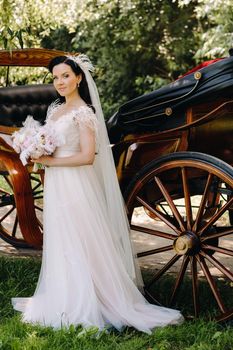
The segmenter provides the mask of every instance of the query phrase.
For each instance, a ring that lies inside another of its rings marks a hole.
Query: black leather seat
[[[47,109],[49,104],[57,98],[57,94],[52,84],[43,84],[39,85],[27,85],[6,87],[0,88],[0,125],[8,126],[13,127],[21,127],[23,122],[28,115],[32,115],[34,119],[39,120],[42,124],[45,119]]]

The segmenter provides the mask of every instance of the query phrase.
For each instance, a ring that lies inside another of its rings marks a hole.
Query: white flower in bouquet
[[[55,149],[60,143],[54,132],[51,128],[51,126],[45,125],[43,126],[31,116],[28,116],[23,124],[22,128],[12,134],[13,143],[13,147],[16,152],[20,154],[20,158],[24,166],[27,164],[29,158],[37,159],[44,155],[49,155],[53,153]]]
[[[23,126],[20,130],[13,133],[12,136],[13,143],[13,147],[17,153],[20,153],[25,150],[30,146],[32,142],[32,138],[36,135],[37,131],[40,126],[40,124],[38,121],[34,120],[32,116],[28,116],[23,124]]]

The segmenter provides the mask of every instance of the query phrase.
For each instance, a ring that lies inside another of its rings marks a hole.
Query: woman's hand
[[[51,156],[45,155],[47,156],[41,156],[40,158],[36,159],[30,159],[31,162],[35,163],[39,163],[46,166],[51,166],[52,164],[53,157]]]
[[[95,136],[94,131],[87,127],[82,127],[80,134],[80,151],[78,151],[74,154],[70,156],[64,157],[55,157],[47,155],[41,157],[37,159],[30,159],[34,163],[39,163],[45,166],[60,167],[74,167],[86,165],[92,165],[94,161],[95,155]]]

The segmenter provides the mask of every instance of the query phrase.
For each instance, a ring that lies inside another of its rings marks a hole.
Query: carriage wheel
[[[32,248],[33,246],[25,240],[20,227],[19,222],[18,212],[16,206],[15,196],[11,179],[10,174],[6,171],[1,171],[0,174],[0,237],[5,241],[18,248]],[[30,179],[34,204],[34,207],[36,215],[38,226],[41,232],[43,231],[42,223],[43,201],[43,190],[40,175],[31,173],[30,175]]]
[[[32,248],[32,245],[26,242],[19,225],[19,221],[18,214],[15,201],[15,197],[10,177],[8,172],[1,172],[0,175],[0,236],[3,240],[17,248]],[[35,174],[30,174],[30,180],[32,188],[32,192],[35,208],[38,225],[42,232],[43,227],[42,226],[43,199],[43,191],[41,181],[39,176]]]
[[[18,155],[10,149],[2,148],[4,149],[0,149],[0,238],[1,238],[12,245],[19,248],[29,248],[27,247],[41,248],[42,244],[42,227],[41,214],[43,205],[42,200],[42,185],[41,181],[42,175],[30,173],[30,168],[23,167]]]
[[[151,237],[150,244],[150,249],[141,249],[138,255],[144,267],[147,266],[147,271],[144,275],[145,293],[148,298],[153,299],[166,306],[181,308],[187,317],[196,317],[208,314],[213,318],[220,321],[230,319],[233,315],[233,300],[228,296],[232,294],[233,278],[233,227],[229,220],[228,211],[233,205],[233,170],[230,166],[214,157],[194,152],[181,152],[168,155],[150,163],[139,172],[129,186],[125,194],[125,198],[131,227],[139,242],[143,242],[145,235]],[[147,223],[138,219],[138,214],[142,208],[151,214],[147,216]]]

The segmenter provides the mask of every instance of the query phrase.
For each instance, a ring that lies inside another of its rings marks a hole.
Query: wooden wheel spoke
[[[197,257],[199,263],[207,280],[217,303],[222,313],[225,313],[227,310],[225,306],[218,290],[215,282],[211,274],[203,256],[202,256]]]
[[[192,229],[194,231],[196,231],[199,225],[205,208],[205,203],[206,205],[207,198],[211,184],[213,178],[213,174],[210,173],[208,176],[206,183],[206,184],[203,195],[201,201],[200,205],[196,218],[195,222]]]
[[[204,252],[201,252],[199,253],[203,256],[209,261],[220,271],[232,281],[233,281],[233,274],[223,265],[215,258],[214,257],[209,255]]]
[[[11,189],[13,189],[12,183],[10,181],[8,177],[9,176],[4,176],[4,178]]]
[[[158,206],[160,209],[161,207],[161,209],[165,215],[169,216],[169,215],[166,209],[165,208],[164,204],[160,203]]]
[[[185,225],[183,220],[169,193],[166,189],[162,183],[162,182],[156,175],[154,178],[156,183],[158,186],[168,204],[171,210],[179,225],[181,230],[184,231],[185,231]]]
[[[206,250],[210,250],[221,253],[226,255],[233,256],[233,250],[227,249],[222,247],[214,246],[206,244],[204,245],[203,243],[202,248]]]
[[[34,201],[41,199],[43,199],[43,195],[41,195],[35,194],[37,195],[33,195],[34,199]]]
[[[39,219],[37,217],[37,222],[40,228],[43,230],[43,225]]]
[[[149,256],[147,255],[157,254],[163,252],[168,251],[173,249],[173,245],[169,245],[167,246],[166,246],[158,248],[153,249],[143,252],[138,253],[137,256],[137,257],[141,258],[139,257]]]
[[[34,205],[35,209],[40,210],[38,211],[42,211],[44,210],[40,207],[36,205]]]
[[[217,213],[213,215],[211,219],[200,229],[199,234],[200,235],[202,235],[202,233],[217,221],[226,211],[232,205],[233,201],[233,196]]]
[[[16,235],[17,228],[18,224],[18,216],[16,215],[14,222],[13,228],[12,231],[12,237],[15,237]]]
[[[204,234],[201,238],[201,240],[202,242],[217,238],[223,237],[229,235],[233,234],[233,226],[232,225],[229,229],[229,227],[223,229],[225,230],[220,230],[219,232],[204,236]],[[219,227],[215,228],[218,229],[218,228]]]
[[[195,257],[191,256],[190,259],[191,268],[192,282],[192,291],[193,299],[194,313],[195,317],[197,317],[199,316],[200,308],[199,298],[198,291],[198,282],[197,265],[197,261]]]
[[[147,284],[146,285],[147,289],[148,288],[157,280],[174,264],[175,264],[176,260],[177,262],[178,260],[181,256],[176,254],[177,255],[175,255],[167,262],[168,263],[164,265],[163,268],[158,271],[153,277],[151,281]]]
[[[6,213],[5,214],[2,218],[1,216],[0,223],[2,222],[14,211],[15,207],[14,205],[10,210]]]
[[[187,229],[190,230],[191,230],[193,220],[192,215],[192,210],[190,197],[190,193],[188,183],[187,172],[186,168],[182,168],[181,171],[182,175],[182,179],[184,195],[186,212],[187,222]]]
[[[0,188],[0,193],[3,193],[7,195],[10,195],[9,191],[4,190],[6,189]]]
[[[41,186],[41,183],[36,184],[32,189],[33,194],[35,190]]]
[[[31,173],[30,176],[30,180],[32,180],[36,182],[38,182],[39,181],[37,177],[32,175]]]
[[[169,220],[168,219],[165,215],[155,208],[153,208],[145,201],[140,197],[138,195],[136,198],[138,202],[144,206],[150,211],[157,216],[168,226],[174,231],[178,234],[180,234],[180,230]]]
[[[148,290],[144,287],[145,298],[146,297],[148,297],[152,302],[153,303],[160,306],[164,306],[155,298],[155,296],[150,293],[149,290]]]
[[[145,233],[156,236],[171,240],[173,240],[177,238],[178,237],[172,234],[161,231],[156,230],[145,227],[140,226],[136,225],[130,225],[131,230],[132,230]]]
[[[185,273],[186,270],[189,262],[189,257],[184,255],[181,267],[176,279],[175,285],[170,299],[169,305],[173,305],[175,299],[180,289],[180,287],[182,283]]]

